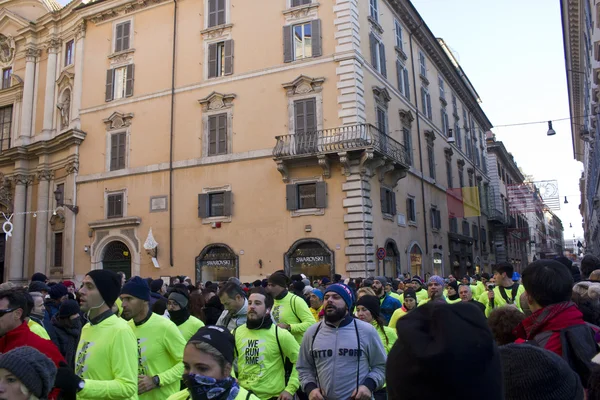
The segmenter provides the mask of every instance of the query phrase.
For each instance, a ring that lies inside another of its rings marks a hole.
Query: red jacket
[[[552,351],[562,357],[562,346],[560,336],[560,330],[571,326],[585,324],[582,313],[573,302],[566,302],[548,306],[535,312],[529,317],[522,321],[520,325],[516,328],[515,332],[520,341],[527,340],[534,340],[536,336],[543,332],[547,332],[551,331],[552,333],[544,346],[545,349]]]
[[[0,337],[0,353],[5,353],[17,347],[28,346],[35,348],[52,360],[58,369],[60,362],[65,362],[64,358],[56,346],[53,342],[42,338],[30,330],[26,322],[23,322],[20,326],[6,333],[4,336]],[[55,388],[50,394],[49,399],[56,399],[59,391]]]

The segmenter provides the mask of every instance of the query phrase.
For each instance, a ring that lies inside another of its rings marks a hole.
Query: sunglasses
[[[0,317],[1,317],[7,314],[16,310],[18,308],[10,308],[6,309],[1,309],[0,312]]]

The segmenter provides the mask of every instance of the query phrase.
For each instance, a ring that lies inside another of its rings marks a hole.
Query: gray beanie
[[[4,354],[0,355],[0,368],[8,370],[36,397],[40,399],[46,399],[48,396],[53,386],[57,371],[55,364],[49,358],[33,347],[23,346],[14,349]]]
[[[560,356],[548,350],[527,344],[509,344],[499,347],[502,362],[505,393],[505,400],[522,400],[525,392],[527,400],[584,400],[584,393],[580,378]]]

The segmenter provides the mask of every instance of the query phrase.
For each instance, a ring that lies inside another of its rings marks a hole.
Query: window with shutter
[[[407,198],[407,216],[409,221],[413,223],[416,223],[416,213],[415,202],[414,198]]]
[[[212,115],[208,117],[208,155],[211,156],[223,154],[227,154],[228,150],[227,147],[228,139],[227,114],[223,112],[222,114]]]
[[[294,130],[296,134],[303,134],[315,132],[317,130],[316,107],[316,98],[307,98],[309,99],[298,100],[294,102],[295,124]]]
[[[326,208],[327,206],[327,189],[326,182],[317,182],[316,185],[316,208]]]
[[[395,33],[396,47],[397,47],[401,50],[403,50],[403,34],[402,27],[399,21],[395,19]]]
[[[432,117],[432,113],[431,98],[429,93],[428,91],[426,95],[427,105],[427,116],[431,121]]]
[[[379,55],[380,59],[379,66],[380,64],[379,72],[385,77],[387,77],[387,65],[385,51],[385,47],[382,41],[380,41],[379,44]]]
[[[424,88],[426,87],[421,87],[421,96],[422,104],[421,104],[423,115],[427,116],[428,115],[427,108],[427,94],[428,96],[427,89]]]
[[[375,21],[379,21],[378,2],[378,0],[370,0],[370,15]]]
[[[382,213],[390,215],[396,215],[396,207],[395,192],[388,188],[382,187],[380,190]]]
[[[127,50],[130,48],[131,25],[131,21],[127,21],[115,25],[115,47],[114,51],[119,52]]]
[[[317,187],[316,183],[308,183],[304,184],[298,184],[297,187],[298,209],[308,209],[317,208],[316,198],[317,196]]]
[[[115,100],[134,95],[133,94],[133,79],[134,69],[132,64],[126,66],[107,71],[106,96],[106,101]]]
[[[378,72],[380,67],[379,64],[380,60],[379,51],[380,49],[378,40],[372,32],[369,35],[370,41],[371,59],[371,63],[374,69],[375,68]]]
[[[447,160],[446,162],[447,180],[448,188],[453,188],[453,181],[452,164],[450,160]]]
[[[380,132],[386,134],[388,133],[388,122],[387,111],[381,107],[377,107],[376,112],[377,110],[377,127]]]
[[[226,22],[226,0],[208,0],[208,28],[212,27],[225,24]]]
[[[208,194],[208,203],[209,217],[215,217],[224,216],[225,201],[225,197],[224,192],[216,192]]]
[[[296,60],[313,57],[313,31],[312,33],[313,23],[302,23],[304,24],[294,25],[293,28],[293,43],[294,48],[293,55],[293,59]]]
[[[412,166],[413,162],[412,138],[410,130],[407,128],[403,128],[403,139],[405,148],[408,156],[408,160],[409,166]]]
[[[403,73],[404,67],[401,62],[398,59],[396,62],[396,68],[398,87],[398,89],[402,95],[405,91],[404,88],[404,78]]]
[[[311,4],[311,1],[313,0],[291,0],[291,7],[296,7],[304,5]]]
[[[228,40],[223,42],[213,43],[208,45],[208,79],[233,74],[233,67],[234,53],[233,40]]]
[[[110,164],[110,170],[112,171],[126,168],[126,132],[111,134]]]
[[[438,77],[438,81],[440,98],[445,99],[445,87],[444,80],[441,78],[443,77]]]
[[[419,51],[419,60],[420,72],[421,76],[426,77],[427,75],[426,60],[425,56],[423,52]]]
[[[465,236],[470,236],[470,227],[468,222],[467,221],[463,221],[462,224],[462,234]]]
[[[410,85],[408,69],[406,68],[405,67],[403,71],[404,77],[404,87],[405,89],[404,94],[406,98],[410,101]]]
[[[123,217],[123,203],[124,193],[115,193],[107,195],[107,218],[119,218]]]
[[[54,267],[62,267],[63,265],[63,234],[62,232],[58,232],[54,234]]]
[[[436,176],[435,171],[435,160],[434,149],[433,145],[428,144],[427,147],[428,158],[429,164],[429,174],[432,179],[435,179]]]

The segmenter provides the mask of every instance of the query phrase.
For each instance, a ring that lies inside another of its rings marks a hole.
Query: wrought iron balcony
[[[497,223],[506,225],[507,224],[507,220],[506,216],[503,211],[492,208],[487,211],[488,219],[491,222],[495,222]]]
[[[379,167],[382,174],[392,171],[402,171],[398,179],[404,177],[410,165],[410,156],[403,145],[370,124],[353,125],[308,132],[277,136],[273,155],[278,164],[278,168],[286,181],[287,169],[285,163],[290,160],[314,157],[319,158],[319,163],[324,169],[324,175],[329,175],[329,155],[338,155],[344,169],[344,173],[349,174],[351,154],[356,153],[361,155],[361,174],[368,168],[373,171]]]

